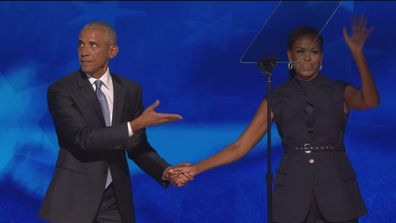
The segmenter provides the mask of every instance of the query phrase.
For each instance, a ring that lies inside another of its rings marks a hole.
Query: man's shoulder
[[[69,83],[76,80],[77,78],[78,77],[82,75],[82,73],[78,70],[76,70],[72,72],[65,75],[53,82],[53,84],[64,84]]]
[[[115,73],[111,73],[111,77],[112,76],[114,81],[116,81],[123,86],[127,87],[128,88],[141,88],[141,85],[137,82],[133,80],[127,78],[123,76],[119,75]]]
[[[78,77],[82,75],[82,73],[78,70],[71,72],[60,78],[56,80],[52,83],[49,86],[49,90],[50,88],[59,87],[63,87],[70,86],[78,80]]]

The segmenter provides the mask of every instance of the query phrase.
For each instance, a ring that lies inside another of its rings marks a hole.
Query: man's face
[[[83,72],[91,75],[96,78],[100,78],[106,71],[110,59],[114,57],[118,51],[117,45],[113,44],[105,28],[98,26],[84,28],[81,32],[79,38],[78,52],[80,67]]]

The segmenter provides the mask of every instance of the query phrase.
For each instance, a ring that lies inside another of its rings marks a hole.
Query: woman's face
[[[315,39],[315,35],[306,35],[301,37],[295,41],[291,50],[288,50],[288,55],[289,61],[293,62],[293,68],[298,78],[305,80],[309,80],[316,76],[319,72],[322,61],[322,53],[319,41]]]

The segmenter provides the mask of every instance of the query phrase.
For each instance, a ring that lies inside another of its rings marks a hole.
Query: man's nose
[[[89,55],[89,53],[86,47],[85,46],[81,46],[79,49],[79,53],[81,57],[84,57]]]

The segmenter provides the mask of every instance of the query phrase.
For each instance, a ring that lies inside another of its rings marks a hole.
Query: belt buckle
[[[309,143],[305,143],[303,147],[304,148],[304,152],[307,154],[309,154],[313,151],[309,150],[308,149],[310,148],[308,147],[312,145]]]

